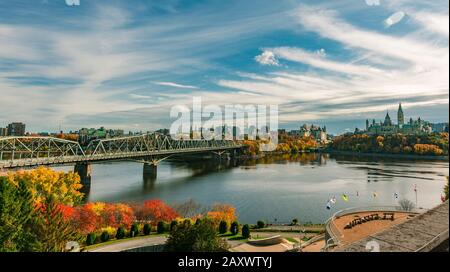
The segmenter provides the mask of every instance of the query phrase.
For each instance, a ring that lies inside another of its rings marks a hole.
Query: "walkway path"
[[[110,244],[103,246],[99,246],[94,248],[90,250],[87,251],[90,252],[119,252],[130,249],[148,246],[159,245],[163,244],[167,241],[167,237],[165,236],[150,236],[152,237],[138,238],[127,240],[123,242],[118,242]]]

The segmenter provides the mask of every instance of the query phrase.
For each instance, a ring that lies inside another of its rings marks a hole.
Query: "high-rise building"
[[[397,114],[398,122],[399,127],[402,127],[404,124],[404,114],[402,108],[401,103],[399,103],[399,106]]]
[[[7,136],[7,128],[0,127],[0,137]]]
[[[25,124],[17,122],[16,122],[9,124],[7,127],[7,134],[10,136],[24,136],[25,134]]]

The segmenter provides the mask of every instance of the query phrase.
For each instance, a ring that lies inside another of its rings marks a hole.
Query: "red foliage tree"
[[[102,227],[116,227],[123,226],[127,228],[130,227],[133,222],[134,218],[134,213],[130,206],[123,204],[106,204],[100,215],[101,219],[101,223]]]
[[[71,221],[74,226],[82,233],[87,234],[85,233],[90,233],[96,231],[100,226],[101,221],[100,220],[99,216],[96,214],[92,208],[93,203],[88,203],[88,204],[74,208],[74,211],[72,215]]]
[[[167,222],[173,220],[179,216],[176,211],[164,202],[158,199],[154,200],[149,200],[145,201],[143,205],[136,207],[136,216],[138,220],[145,221],[151,221],[156,224],[159,221],[165,221]]]

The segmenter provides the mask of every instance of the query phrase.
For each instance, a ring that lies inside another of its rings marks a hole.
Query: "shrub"
[[[297,225],[298,223],[298,219],[294,218],[292,221],[292,225]]]
[[[248,239],[250,236],[250,229],[248,224],[245,224],[242,229],[242,234],[243,238],[244,238]]]
[[[139,228],[137,224],[135,223],[133,224],[132,225],[130,229],[130,237],[134,237],[138,236],[139,232]]]
[[[225,234],[227,231],[228,226],[226,221],[220,221],[219,226],[219,233],[221,234]]]
[[[160,234],[164,233],[167,229],[167,224],[165,222],[161,221],[159,221],[157,225],[157,233]]]
[[[239,231],[239,223],[236,221],[235,221],[231,224],[230,228],[230,232],[234,235],[237,235]]]
[[[96,234],[94,233],[89,233],[87,236],[86,243],[88,246],[91,245],[95,244],[96,238]]]
[[[217,236],[217,228],[211,219],[199,220],[198,223],[193,225],[184,223],[179,225],[175,231],[171,232],[164,248],[165,251],[172,252],[226,252],[228,248],[227,242],[223,239]]]
[[[178,221],[174,220],[173,220],[170,225],[170,231],[172,231],[176,229],[178,224]]]
[[[107,242],[110,238],[110,236],[108,232],[107,231],[103,231],[100,238],[101,240],[101,242]]]
[[[104,233],[102,232],[106,232],[108,233],[110,238],[114,237],[116,233],[116,230],[118,229],[111,227],[104,227],[106,228],[102,228],[101,227],[100,232]]]
[[[151,225],[147,223],[147,224],[144,225],[143,229],[144,235],[150,235],[151,231]]]
[[[257,221],[257,228],[264,228],[266,226],[265,222],[260,220],[261,221]]]
[[[125,238],[126,234],[125,229],[124,227],[119,227],[117,230],[116,237],[117,239],[121,239]]]
[[[188,225],[188,226],[192,225],[192,220],[190,219],[185,219],[183,222],[184,225]]]

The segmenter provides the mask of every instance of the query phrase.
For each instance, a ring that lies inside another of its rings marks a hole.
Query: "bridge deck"
[[[205,152],[229,150],[241,148],[237,145],[229,147],[225,146],[224,147],[194,148],[172,149],[166,150],[143,151],[116,153],[79,156],[44,157],[40,158],[32,158],[22,159],[6,160],[0,161],[0,169],[37,166],[44,165],[66,164],[84,162],[94,162],[112,160],[123,160],[135,158],[155,156],[164,156],[178,154],[200,153]]]
[[[431,251],[449,239],[449,200],[437,207],[400,224],[392,227],[386,230],[369,236],[361,240],[344,247],[336,249],[335,251],[354,252],[362,252],[367,251],[366,246],[368,242],[375,241],[380,245],[380,251],[385,252],[418,252]]]

